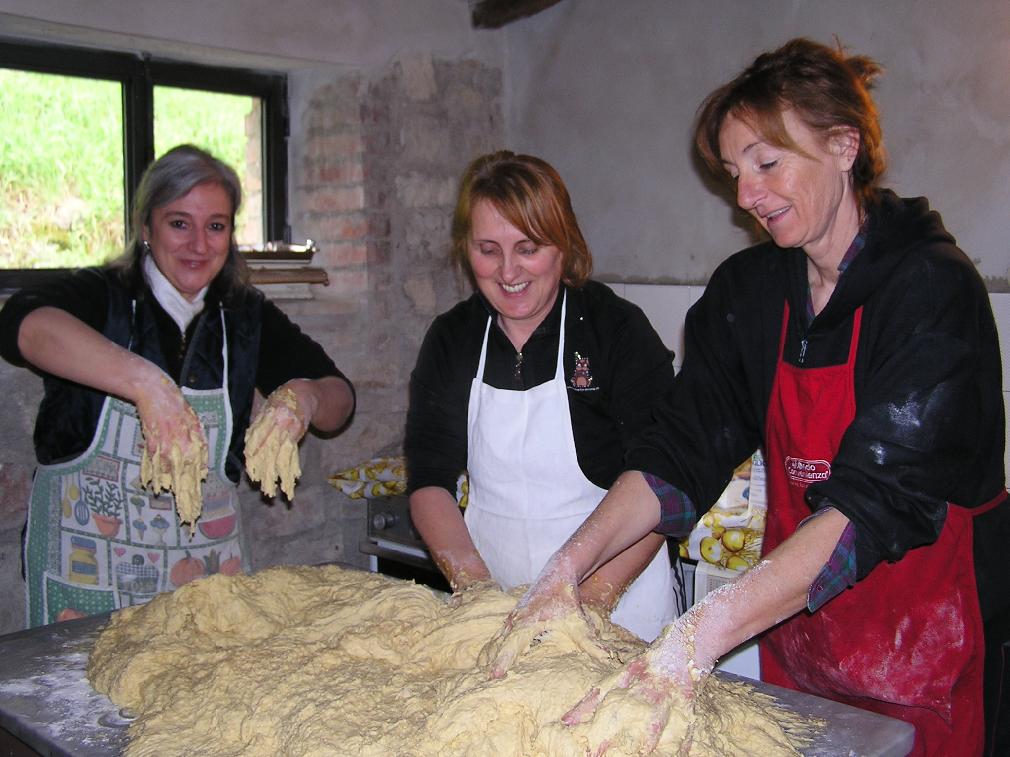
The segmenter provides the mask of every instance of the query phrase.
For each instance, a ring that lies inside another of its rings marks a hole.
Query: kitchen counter
[[[89,652],[108,615],[103,615],[41,627],[0,637],[0,726],[42,754],[79,757],[103,757],[120,754],[127,742],[128,716],[88,684],[84,672]],[[755,688],[776,697],[787,707],[805,716],[819,717],[828,723],[828,727],[804,752],[805,757],[903,757],[912,749],[914,729],[908,724],[824,699],[749,680]],[[718,670],[716,675],[729,679],[747,680]]]
[[[103,757],[120,754],[128,740],[126,732],[129,722],[108,698],[94,691],[85,678],[85,666],[95,639],[109,617],[105,614],[31,629],[0,637],[0,726],[41,754],[80,757]]]

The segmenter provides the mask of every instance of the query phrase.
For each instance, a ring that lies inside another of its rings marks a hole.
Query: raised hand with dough
[[[305,434],[318,402],[313,392],[303,390],[307,383],[293,379],[272,392],[257,414],[246,433],[245,440],[246,469],[251,479],[260,483],[261,490],[269,497],[275,496],[279,479],[281,488],[289,500],[293,498],[295,481],[301,474],[298,452],[298,443]]]
[[[145,384],[138,392],[136,404],[144,438],[140,477],[143,485],[156,493],[165,489],[174,493],[179,522],[190,525],[191,532],[202,509],[201,483],[208,475],[208,448],[203,429],[196,414],[186,401],[177,385],[161,371],[156,379]]]

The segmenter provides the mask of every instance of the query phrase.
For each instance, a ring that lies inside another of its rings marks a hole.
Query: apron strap
[[[567,290],[564,289],[561,316],[561,321],[559,343],[556,365],[555,379],[563,377],[563,354],[565,339],[565,326],[567,299]],[[493,316],[489,314],[486,324],[482,344],[478,366],[474,377],[483,380],[486,362],[486,356],[489,334]]]
[[[567,295],[567,289],[563,290],[563,297],[560,324],[559,347],[558,347],[555,379],[560,379],[564,382],[563,377],[565,334]]]
[[[972,517],[977,517],[993,509],[998,505],[1004,502],[1009,495],[1008,490],[1004,487],[998,494],[991,499],[980,506],[973,508],[967,508]],[[955,503],[949,503],[947,504],[956,506]]]
[[[483,382],[486,360],[486,353],[490,328],[493,316],[489,314],[486,324],[478,366],[476,371],[475,378],[482,382]]]

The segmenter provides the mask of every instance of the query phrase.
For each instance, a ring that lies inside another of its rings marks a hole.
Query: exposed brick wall
[[[326,348],[358,388],[358,408],[353,424],[334,440],[309,440],[302,451],[305,476],[288,518],[300,508],[326,514],[322,524],[306,513],[302,530],[291,528],[275,538],[269,525],[256,534],[256,566],[282,561],[340,560],[363,564],[357,545],[364,536],[363,503],[349,501],[325,483],[326,474],[364,461],[379,451],[399,450],[407,403],[407,383],[423,336],[432,318],[468,294],[468,285],[448,264],[449,231],[458,178],[472,157],[502,145],[501,72],[472,61],[440,61],[423,54],[396,61],[381,72],[341,74],[315,86],[305,99],[300,117],[301,133],[292,134],[292,179],[291,208],[294,237],[316,240],[331,283],[329,287],[314,287],[315,300],[290,304],[285,309]]]
[[[290,209],[294,241],[313,238],[321,251],[315,262],[327,269],[331,286],[313,286],[314,300],[279,301],[284,312],[322,344],[358,389],[358,412],[347,430],[331,439],[307,437],[300,452],[303,471],[293,504],[280,497],[269,503],[245,483],[239,489],[254,566],[336,560],[362,565],[367,561],[357,548],[365,533],[364,505],[341,495],[326,483],[328,473],[356,464],[381,450],[397,450],[402,437],[407,400],[407,381],[429,321],[468,293],[468,286],[449,267],[447,259],[451,213],[459,175],[473,156],[502,146],[501,72],[472,61],[442,61],[418,54],[375,71],[336,72],[290,106],[301,129],[289,139]],[[0,363],[0,373],[9,407],[0,435],[0,634],[23,628],[23,585],[20,574],[20,540],[34,460],[31,437],[42,382],[33,373]]]

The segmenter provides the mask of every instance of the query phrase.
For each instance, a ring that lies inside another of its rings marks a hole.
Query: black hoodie
[[[782,249],[769,241],[735,254],[717,268],[703,296],[687,314],[684,366],[652,426],[628,454],[627,468],[650,472],[686,492],[702,515],[724,489],[735,467],[762,443],[786,300],[791,314],[783,355],[788,363],[809,369],[844,363],[847,357],[855,309],[864,307],[855,371],[856,416],[843,437],[829,480],[809,486],[807,499],[813,511],[833,505],[856,525],[857,575],[863,579],[880,561],[898,561],[909,549],[936,541],[946,517],[947,501],[974,508],[997,496],[1004,486],[1004,415],[998,338],[988,296],[980,276],[924,198],[902,199],[885,190],[870,210],[865,245],[843,275],[824,310],[808,324],[807,258],[801,249]],[[1010,502],[1005,502],[983,520],[1010,541]],[[977,553],[979,571],[1002,555]]]

